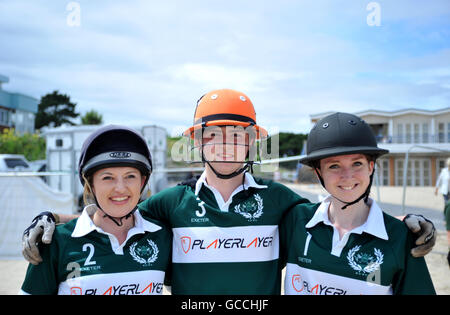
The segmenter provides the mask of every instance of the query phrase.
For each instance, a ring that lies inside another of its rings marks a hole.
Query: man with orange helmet
[[[280,294],[281,270],[278,262],[279,252],[278,225],[285,211],[306,200],[283,185],[269,180],[256,179],[248,173],[256,159],[256,142],[267,137],[267,131],[257,124],[255,111],[252,102],[244,93],[227,89],[208,92],[197,103],[193,125],[185,131],[184,135],[192,141],[197,152],[197,159],[205,164],[205,170],[193,186],[184,185],[173,187],[151,197],[139,206],[142,212],[170,223],[174,235],[172,257],[172,294]]]
[[[251,100],[243,93],[228,89],[223,89],[210,92],[202,96],[198,101],[194,116],[194,121],[193,126],[189,128],[184,132],[184,136],[191,138],[195,143],[196,147],[201,147],[200,151],[202,162],[206,163],[211,171],[220,179],[230,179],[237,176],[252,167],[256,154],[255,145],[257,141],[267,138],[267,131],[263,128],[256,124],[256,114]],[[228,164],[228,170],[232,172],[221,173],[214,168],[215,163],[223,163]],[[210,148],[214,151],[221,148],[221,152],[216,152],[208,156],[207,152],[212,150],[205,150],[206,146]],[[235,155],[239,151],[242,153]],[[243,152],[247,156],[242,156]]]

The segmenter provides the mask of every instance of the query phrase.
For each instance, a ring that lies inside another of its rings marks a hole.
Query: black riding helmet
[[[299,160],[303,164],[305,164],[317,170],[321,159],[334,156],[352,154],[364,154],[371,157],[374,162],[380,156],[389,152],[388,150],[382,149],[377,146],[376,138],[371,127],[363,120],[355,115],[347,113],[338,112],[327,116],[318,121],[309,133],[307,141],[307,156]],[[367,201],[373,178],[374,169],[370,177],[370,182],[364,194],[356,200],[350,203],[344,202],[346,205],[342,209],[357,202],[363,198]],[[325,187],[323,180],[318,171],[317,173],[323,187]]]
[[[98,129],[89,136],[84,142],[82,147],[78,167],[78,171],[80,180],[83,186],[86,183],[84,179],[98,170],[110,167],[127,166],[137,168],[146,178],[141,193],[148,182],[152,169],[152,160],[150,152],[144,138],[132,129],[124,126],[114,125],[108,125]],[[123,218],[127,218],[134,213],[135,209],[125,216],[120,218],[115,218],[108,215],[99,205],[94,195],[98,208],[104,212],[104,214],[120,226]],[[114,219],[119,219],[119,223]]]

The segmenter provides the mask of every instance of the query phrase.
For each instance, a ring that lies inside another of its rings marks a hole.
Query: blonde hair
[[[84,174],[82,174],[82,176],[84,180],[83,194],[83,198],[84,206],[86,206],[95,203],[95,199],[94,194],[92,188],[92,175],[87,178],[86,178]]]

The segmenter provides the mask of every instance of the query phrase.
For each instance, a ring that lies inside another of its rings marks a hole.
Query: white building
[[[440,171],[445,165],[445,161],[450,155],[450,107],[438,110],[405,109],[391,112],[387,111],[369,110],[353,113],[366,121],[373,129],[377,137],[379,147],[389,150],[391,152],[376,161],[380,178],[380,184],[384,185],[399,186],[403,185],[404,163],[408,153],[408,163],[406,181],[407,186],[434,186]],[[333,112],[324,113],[311,115],[311,122],[314,123]]]

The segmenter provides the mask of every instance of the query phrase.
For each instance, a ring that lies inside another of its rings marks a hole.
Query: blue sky
[[[311,126],[309,115],[334,110],[354,112],[370,109],[391,110],[406,108],[437,109],[450,106],[450,0],[417,1],[407,0],[375,1],[379,8],[380,26],[368,26],[367,18],[374,10],[367,10],[368,1],[357,0],[277,1],[254,0],[208,1],[173,1],[134,0],[130,1],[78,0],[80,26],[70,26],[67,19],[75,11],[66,9],[70,1],[40,0],[0,0],[0,73],[11,78],[4,90],[24,93],[38,98],[56,89],[71,96],[81,114],[95,107],[104,117],[105,123],[120,123],[135,126],[147,124],[162,125],[171,134],[181,133],[192,121],[196,100],[211,89],[234,88],[247,94],[255,105],[258,123],[273,131],[308,132]]]

